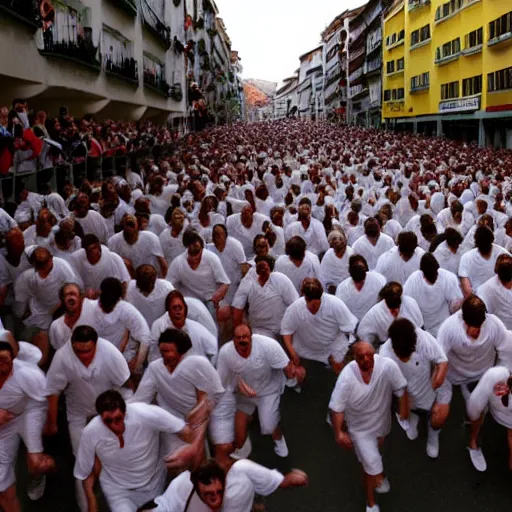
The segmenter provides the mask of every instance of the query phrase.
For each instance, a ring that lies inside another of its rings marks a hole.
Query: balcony
[[[415,87],[411,87],[410,92],[412,94],[414,94],[422,92],[429,91],[430,87],[430,84],[425,84],[427,85],[419,85]]]
[[[410,51],[413,51],[420,48],[425,46],[431,43],[432,40],[430,36],[429,38],[426,39],[414,44],[409,47]]]
[[[0,12],[3,12],[26,24],[35,30],[41,27],[42,23],[39,7],[39,2],[36,0],[27,0],[23,1],[15,0],[0,0]]]
[[[107,56],[104,60],[104,68],[107,75],[120,79],[138,86],[139,81],[138,72],[138,62],[133,58],[128,58],[113,60]]]
[[[167,51],[171,46],[171,32],[170,27],[165,24],[155,12],[150,4],[149,0],[141,0],[143,23],[147,28],[164,47]]]
[[[355,51],[350,53],[349,58],[349,62],[353,62],[365,53],[365,48],[364,46]]]
[[[171,90],[170,86],[164,79],[157,75],[151,70],[145,68],[143,80],[144,87],[151,90],[156,93],[166,98],[169,98]]]
[[[137,0],[112,0],[112,3],[116,5],[118,7],[123,10],[128,14],[132,16],[136,16],[137,14]]]
[[[462,53],[463,56],[469,56],[478,54],[482,52],[483,48],[483,44],[479,44],[468,48],[463,49],[461,53]]]
[[[460,58],[461,53],[459,50],[459,52],[442,57],[436,57],[436,58],[434,62],[435,64],[441,66],[447,64],[456,60]]]
[[[363,67],[360,67],[349,76],[349,81],[352,83],[359,79],[361,77],[362,77],[364,69]]]
[[[408,11],[411,12],[426,6],[430,6],[431,0],[409,0],[408,5]]]
[[[488,40],[488,47],[496,47],[496,46],[506,42],[506,41],[511,42],[512,42],[512,31],[510,31]]]

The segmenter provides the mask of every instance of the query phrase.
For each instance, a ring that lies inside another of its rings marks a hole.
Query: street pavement
[[[464,424],[463,403],[461,395],[456,391],[449,420],[441,435],[439,459],[434,461],[426,456],[426,424],[421,422],[419,439],[410,442],[395,420],[392,431],[383,448],[385,471],[391,483],[391,493],[377,497],[382,512],[503,512],[512,510],[512,475],[507,469],[507,449],[506,430],[487,417],[482,434],[483,449],[488,463],[488,471],[480,474],[472,467],[467,450],[468,431]],[[287,389],[282,400],[282,423],[290,452],[288,459],[279,459],[273,452],[272,439],[260,436],[256,420],[251,433],[253,448],[252,459],[268,467],[286,471],[292,468],[299,468],[307,472],[310,478],[309,488],[303,489],[281,490],[264,500],[267,512],[365,512],[362,472],[353,452],[344,451],[335,444],[331,428],[326,421],[327,408],[334,381],[329,371],[320,365],[313,365],[309,368],[307,379],[300,394]],[[71,451],[64,424],[61,420],[61,429],[58,436],[48,441],[47,450],[58,459],[59,472],[49,476],[45,496],[37,502],[29,502],[23,489],[19,489],[23,512],[76,512]],[[26,486],[24,462],[20,459],[20,487]],[[103,503],[102,511],[109,510]]]

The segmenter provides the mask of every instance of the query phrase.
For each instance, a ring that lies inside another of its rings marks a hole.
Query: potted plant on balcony
[[[218,32],[215,28],[208,28],[207,31],[208,35],[212,38],[216,36]]]

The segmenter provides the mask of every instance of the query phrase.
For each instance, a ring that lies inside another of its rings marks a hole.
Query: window
[[[404,88],[401,88],[397,89],[397,99],[399,100],[404,99],[405,93],[405,92]]]
[[[441,85],[441,99],[444,100],[452,99],[460,97],[459,96],[459,83],[460,82],[457,81],[453,82]]]
[[[393,61],[388,61],[386,65],[387,70],[387,74],[393,73],[395,70],[395,62]]]
[[[435,16],[435,20],[438,21],[451,15],[457,12],[461,8],[463,4],[463,0],[450,0],[437,8]]]
[[[400,31],[398,35],[398,41],[404,40],[405,36],[405,29],[404,29]]]
[[[397,88],[399,89],[385,90],[384,93],[384,101],[392,101],[403,100],[405,96],[405,92],[404,88]]]
[[[133,43],[124,37],[117,31],[106,26],[103,26],[103,35],[102,48],[104,53],[103,66],[106,71],[124,75],[133,79],[137,79],[136,63],[133,58]]]
[[[482,75],[472,77],[463,80],[463,96],[470,96],[482,93]]]
[[[386,46],[390,46],[405,39],[405,29],[398,32],[400,33],[395,33],[391,35],[386,37]]]
[[[499,37],[505,34],[512,32],[512,11],[489,23],[489,39],[491,40]]]
[[[465,36],[465,47],[466,49],[473,48],[475,47],[483,44],[483,27],[471,32]]]
[[[500,91],[510,89],[512,89],[512,67],[504,69],[488,74],[488,92]]]
[[[157,88],[167,95],[168,91],[168,86],[165,79],[166,76],[164,64],[158,59],[149,54],[144,53],[143,58],[144,84]]]
[[[390,101],[391,99],[391,90],[385,90],[384,93],[384,101]]]
[[[397,71],[403,70],[404,68],[404,58],[401,58],[396,61],[397,65]]]
[[[427,72],[420,75],[415,76],[411,78],[411,90],[413,90],[421,88],[425,88],[429,87],[430,83],[430,74],[431,73]]]
[[[436,61],[439,61],[449,57],[456,56],[460,53],[460,38],[458,38],[446,43],[440,47],[436,48]]]

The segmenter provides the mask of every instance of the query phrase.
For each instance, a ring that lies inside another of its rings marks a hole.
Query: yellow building
[[[488,144],[512,148],[512,0],[395,0],[384,16],[383,41],[383,98],[382,117],[387,126],[399,130],[411,130],[423,133],[445,135],[453,138],[478,141],[480,145]]]

